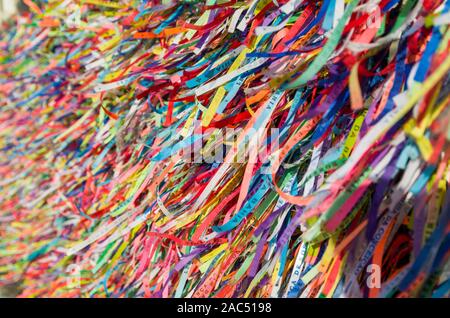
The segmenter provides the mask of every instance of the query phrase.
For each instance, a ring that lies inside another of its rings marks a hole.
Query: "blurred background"
[[[4,21],[18,12],[18,8],[19,6],[23,6],[23,4],[20,4],[18,0],[0,0],[0,22]],[[11,286],[4,287],[0,287],[0,297],[13,297],[18,293],[19,285],[9,285]],[[1,31],[2,26],[0,23],[0,33]]]
[[[0,20],[3,21],[10,17],[17,12],[18,8],[18,0],[0,0]]]

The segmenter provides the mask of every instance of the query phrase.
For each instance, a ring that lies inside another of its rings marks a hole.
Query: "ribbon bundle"
[[[449,296],[450,198],[450,93],[450,1],[434,0],[266,0],[146,1],[50,0],[25,2],[31,10],[4,25],[0,35],[0,285],[19,283],[22,297],[442,297]]]

